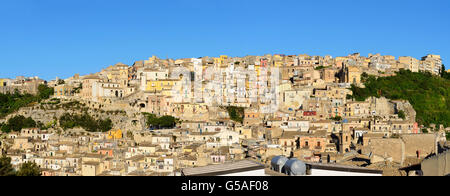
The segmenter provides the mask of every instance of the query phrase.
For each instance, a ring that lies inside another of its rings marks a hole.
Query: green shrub
[[[101,119],[97,120],[91,116],[86,113],[85,113],[81,115],[73,115],[68,113],[64,113],[60,118],[59,121],[60,127],[64,129],[64,130],[71,129],[76,127],[80,127],[84,129],[89,132],[105,132],[109,131],[113,128],[113,124],[111,120],[112,119],[106,118],[108,119]]]
[[[175,127],[178,122],[179,124],[179,119],[176,118],[172,116],[167,116],[157,117],[156,115],[147,113],[143,113],[146,117],[146,123],[148,127],[160,129],[158,128],[171,128]]]

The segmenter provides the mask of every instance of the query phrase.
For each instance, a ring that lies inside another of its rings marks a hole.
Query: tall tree
[[[19,176],[41,176],[41,172],[39,166],[35,163],[27,162],[29,163],[24,163],[19,170],[16,175]]]
[[[13,166],[11,164],[11,158],[4,156],[0,158],[0,176],[14,176],[15,174],[15,172]]]
[[[450,80],[450,73],[447,72],[445,66],[446,65],[442,65],[441,76],[443,78]]]

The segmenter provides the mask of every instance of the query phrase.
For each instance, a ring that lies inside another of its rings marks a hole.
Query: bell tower
[[[340,135],[339,140],[339,152],[341,153],[345,153],[350,152],[351,140],[352,142],[351,132],[349,131],[341,131],[339,135]]]

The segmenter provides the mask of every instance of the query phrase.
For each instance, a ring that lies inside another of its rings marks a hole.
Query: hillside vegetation
[[[231,120],[236,122],[243,123],[244,117],[244,112],[245,108],[241,107],[230,106],[226,107],[222,107],[222,109],[226,109],[229,115]]]
[[[11,94],[0,94],[0,118],[3,118],[8,115],[15,112],[21,108],[24,107],[28,106],[33,103],[40,102],[43,100],[48,99],[54,93],[54,89],[46,86],[47,85],[39,85],[38,89],[38,93],[37,95],[25,94],[20,94],[17,90],[15,93]]]
[[[382,96],[394,100],[408,100],[417,112],[417,121],[421,124],[428,126],[431,124],[441,124],[446,127],[450,127],[450,80],[441,77],[433,76],[429,73],[414,73],[409,71],[401,70],[395,76],[387,77],[378,77],[370,76],[365,73],[362,76],[362,80],[365,84],[365,88],[360,88],[352,85],[353,96],[357,101],[362,101],[371,96],[380,97]]]
[[[87,113],[81,114],[73,114],[65,113],[64,115],[60,117],[59,122],[60,126],[65,130],[80,127],[89,132],[105,132],[110,131],[113,127],[114,126],[112,121],[110,118],[102,119],[96,119],[88,114]]]

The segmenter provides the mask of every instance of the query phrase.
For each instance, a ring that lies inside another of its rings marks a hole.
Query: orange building
[[[99,149],[97,153],[101,155],[104,155],[108,157],[114,157],[114,153],[112,149]]]
[[[108,134],[107,138],[110,139],[122,139],[123,137],[122,131],[120,129],[118,130],[112,131],[112,130],[108,132]]]

